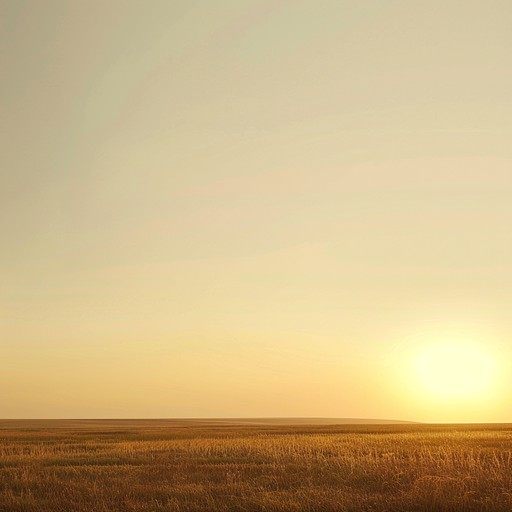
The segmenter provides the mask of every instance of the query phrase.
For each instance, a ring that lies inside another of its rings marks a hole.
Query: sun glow
[[[476,343],[461,340],[440,342],[425,346],[419,351],[416,360],[416,372],[419,382],[426,393],[437,400],[442,399],[448,400],[479,399],[488,397],[491,392],[495,373],[495,366],[496,362],[491,353],[486,347]]]
[[[500,337],[488,328],[473,324],[468,327],[449,326],[444,329],[424,329],[398,341],[388,359],[389,369],[389,385],[397,404],[405,404],[411,412],[411,417],[418,421],[463,423],[470,422],[502,421],[501,411],[509,401],[507,384],[512,368],[510,352]]]

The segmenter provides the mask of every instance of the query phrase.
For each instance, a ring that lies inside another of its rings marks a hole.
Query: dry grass
[[[504,425],[442,426],[414,425],[328,426],[242,425],[187,421],[107,422],[1,422],[0,427],[0,511],[5,512],[224,511],[394,511],[512,511],[512,427]]]

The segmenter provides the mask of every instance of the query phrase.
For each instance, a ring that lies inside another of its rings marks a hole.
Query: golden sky
[[[426,421],[511,421],[512,379],[508,374],[512,353],[512,66],[512,3],[508,0],[271,0],[122,0],[0,0],[0,417],[119,417],[306,416],[390,418]],[[453,389],[449,370],[455,360],[465,373],[455,375],[468,386]],[[474,365],[490,360],[481,384]]]

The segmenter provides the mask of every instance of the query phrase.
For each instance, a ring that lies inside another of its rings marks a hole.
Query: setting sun
[[[416,373],[423,390],[437,400],[472,399],[486,398],[492,389],[494,371],[496,363],[490,351],[477,343],[465,341],[449,341],[447,342],[438,342],[420,349],[416,361]]]

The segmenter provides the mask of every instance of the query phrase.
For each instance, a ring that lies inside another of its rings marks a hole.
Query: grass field
[[[144,421],[0,421],[0,511],[11,512],[216,511],[474,511],[512,511],[512,425],[304,425],[232,423],[228,422],[155,420]]]

